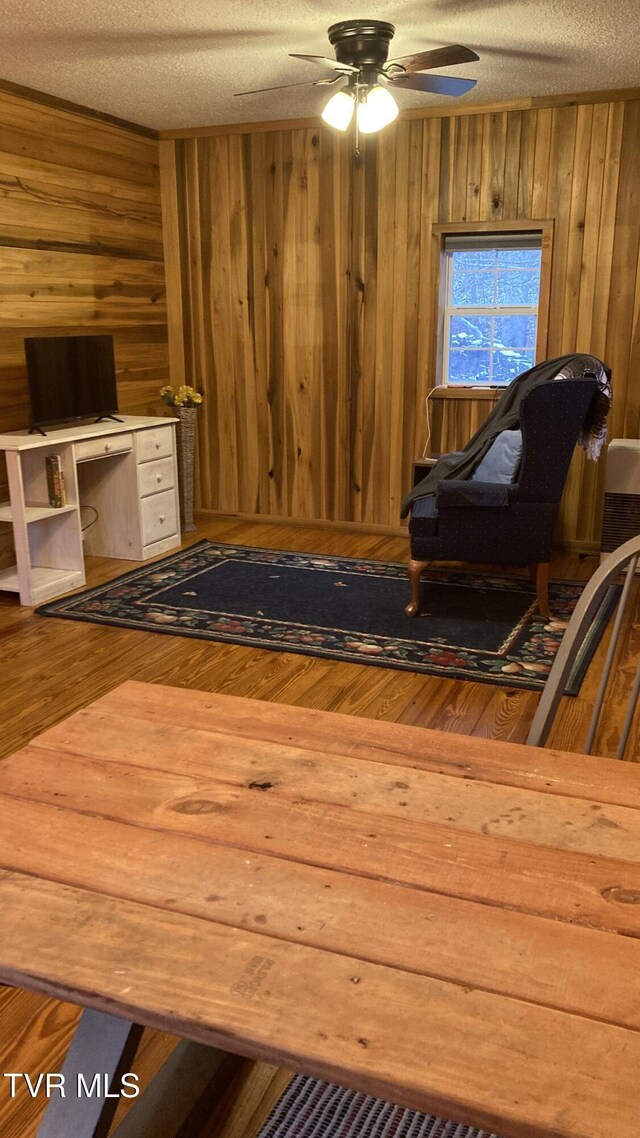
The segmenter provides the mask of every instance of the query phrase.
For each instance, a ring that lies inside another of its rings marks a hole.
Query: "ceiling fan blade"
[[[414,74],[412,75],[403,75],[396,77],[386,76],[387,83],[393,88],[399,88],[417,90],[444,95],[459,96],[464,94],[476,85],[477,80],[465,79],[447,76]]]
[[[234,96],[241,96],[294,87],[310,85],[332,85],[344,78],[340,73],[333,78],[326,78],[315,80],[309,80],[300,82],[277,85],[260,89],[256,89],[240,92],[235,92]]]
[[[453,45],[390,60],[384,69],[398,65],[408,74],[445,66],[449,66],[479,60],[478,54],[472,50],[461,45]]]
[[[345,63],[341,63],[334,59],[333,60],[328,57],[314,55],[294,53],[289,53],[290,57],[316,63],[320,65],[328,67],[334,70],[340,70],[346,73],[356,73],[359,68]]]

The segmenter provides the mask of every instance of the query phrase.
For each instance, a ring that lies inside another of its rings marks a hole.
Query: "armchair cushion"
[[[471,476],[471,482],[498,483],[509,483],[515,480],[521,460],[523,445],[522,432],[518,429],[505,429],[497,436]]]
[[[509,500],[509,485],[505,482],[483,482],[467,480],[445,480],[440,483],[435,501],[438,510],[444,509],[477,508],[494,508],[506,506]]]

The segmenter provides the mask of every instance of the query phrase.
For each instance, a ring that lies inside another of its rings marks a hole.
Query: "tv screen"
[[[80,419],[113,415],[118,411],[113,340],[109,335],[93,336],[32,337],[24,339],[31,407],[32,428]]]

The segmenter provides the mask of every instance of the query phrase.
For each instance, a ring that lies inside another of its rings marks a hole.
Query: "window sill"
[[[448,400],[452,399],[473,400],[497,400],[506,389],[508,385],[498,388],[480,388],[457,386],[440,386],[433,388],[430,398],[435,399],[443,399]]]

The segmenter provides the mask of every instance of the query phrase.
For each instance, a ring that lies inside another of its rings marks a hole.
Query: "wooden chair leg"
[[[549,576],[549,562],[545,563],[538,563],[536,569],[536,591],[538,607],[541,615],[546,618],[549,614],[548,586]]]
[[[405,606],[405,614],[409,617],[413,617],[417,615],[419,611],[420,601],[420,580],[422,572],[426,569],[429,563],[425,561],[410,559],[408,566],[408,571],[412,594],[410,603]]]

